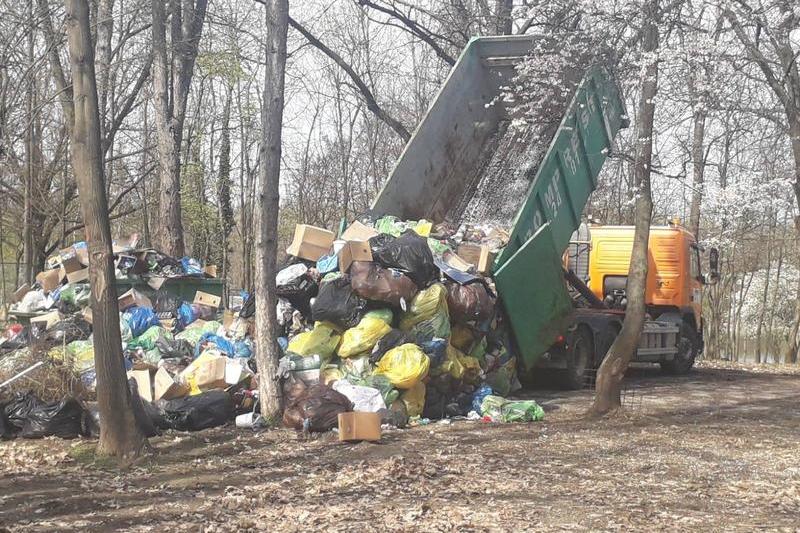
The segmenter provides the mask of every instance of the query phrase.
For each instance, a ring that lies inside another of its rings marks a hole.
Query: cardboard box
[[[230,335],[236,338],[241,338],[248,334],[252,336],[254,333],[254,318],[242,318],[232,311],[227,310],[223,312],[223,325]]]
[[[34,317],[30,319],[31,324],[36,324],[43,323],[46,330],[50,328],[65,318],[58,310],[54,310],[47,313]]]
[[[490,251],[489,247],[485,245],[480,245],[468,243],[463,243],[458,246],[457,253],[460,258],[476,267],[477,272],[484,275],[488,275],[491,271],[496,254]]]
[[[177,382],[164,367],[160,367],[155,375],[154,384],[154,402],[161,399],[168,400],[182,397],[187,395],[189,391],[188,387]]]
[[[112,241],[112,249],[113,253],[118,254],[124,252],[129,251],[137,246],[139,239],[139,233],[134,233],[129,236]]]
[[[27,293],[30,292],[31,288],[30,284],[25,283],[16,290],[12,295],[11,299],[11,303],[16,303],[22,300]]]
[[[123,311],[133,306],[146,307],[152,308],[152,302],[147,296],[134,289],[130,289],[118,298],[119,311]]]
[[[69,248],[61,251],[62,266],[66,274],[67,280],[71,283],[77,283],[89,279],[88,264],[88,251],[84,248],[79,249]]]
[[[225,380],[228,385],[235,385],[240,383],[251,376],[251,372],[243,367],[237,360],[225,357],[226,361]]]
[[[381,437],[381,421],[380,416],[376,413],[355,411],[357,412],[351,412],[339,413],[338,418],[339,441],[379,441]]]
[[[180,377],[181,382],[188,385],[192,380],[199,389],[206,390],[219,388],[223,389],[228,385],[225,379],[226,375],[226,371],[227,357],[208,354],[202,354],[181,372]]]
[[[215,265],[209,265],[203,268],[204,272],[207,276],[208,276],[212,278],[217,278],[218,273],[217,270],[217,266]]]
[[[341,239],[348,241],[366,241],[379,234],[375,229],[358,221],[354,221],[341,235]]]
[[[92,319],[93,319],[91,307],[86,307],[82,310],[81,314],[84,320],[85,320],[90,324],[92,324]]]
[[[373,259],[370,246],[367,241],[347,241],[339,252],[339,268],[342,273],[346,273],[353,261],[366,261],[371,262]]]
[[[137,384],[137,388],[139,395],[142,399],[150,402],[153,401],[152,384],[150,374],[150,370],[144,369],[146,370],[132,370],[127,373],[128,378],[134,378]]]
[[[293,256],[312,261],[316,261],[328,253],[332,245],[335,238],[334,233],[325,229],[303,224],[297,224],[293,240],[287,249],[286,253]]]
[[[222,301],[221,297],[201,291],[197,291],[195,295],[193,303],[210,307],[215,309],[219,308]]]
[[[63,270],[63,266],[58,268],[44,271],[37,274],[35,279],[42,287],[45,292],[51,292],[58,287],[66,276]]]
[[[443,258],[445,263],[452,268],[453,268],[462,272],[469,272],[474,265],[464,260],[456,254],[449,251],[449,250],[444,253]]]

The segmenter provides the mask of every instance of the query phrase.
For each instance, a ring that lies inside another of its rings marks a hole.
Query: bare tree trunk
[[[511,35],[513,32],[513,19],[512,15],[513,5],[513,0],[496,0],[495,5],[497,20],[497,26],[496,31],[498,35]]]
[[[659,42],[657,22],[658,0],[650,0],[644,8],[646,25],[643,47],[645,66],[642,80],[636,136],[636,148],[634,164],[634,175],[636,182],[635,229],[626,292],[628,302],[622,328],[598,370],[595,399],[589,411],[593,415],[604,415],[621,407],[621,386],[629,363],[638,346],[645,319],[645,293],[648,268],[648,247],[652,205],[650,178],[652,155],[655,102],[658,86],[658,58],[657,53]]]
[[[280,418],[282,398],[277,375],[277,364],[281,351],[277,343],[277,319],[276,315],[277,297],[275,287],[281,153],[281,135],[284,101],[285,67],[287,54],[288,0],[265,0],[266,10],[267,43],[262,115],[262,140],[259,153],[260,161],[256,201],[256,255],[255,278],[256,316],[256,359],[259,372],[259,395],[262,414],[269,423],[274,424]]]
[[[764,286],[761,298],[761,309],[758,320],[756,331],[756,345],[755,362],[759,365],[762,361],[762,332],[765,322],[765,316],[767,312],[767,305],[769,296],[770,282],[770,277],[772,265],[772,244],[775,226],[774,219],[771,212],[769,217],[770,221],[769,230],[767,241],[767,262],[764,281]]]
[[[694,114],[692,145],[693,179],[693,185],[690,210],[690,218],[689,229],[698,241],[700,238],[700,216],[704,182],[705,159],[704,144],[705,127],[706,115],[705,102],[701,101],[698,105],[698,107]]]
[[[93,314],[93,331],[98,404],[102,421],[98,453],[124,459],[138,455],[144,442],[144,437],[135,422],[122,353],[118,314],[117,294],[115,289],[111,232],[103,176],[103,159],[100,134],[100,121],[94,65],[94,53],[91,39],[88,0],[65,0],[69,49],[70,53],[74,104],[74,122],[71,126],[73,172],[78,185],[89,252],[89,276],[91,288],[90,302]]]
[[[35,80],[32,80],[32,85],[28,90],[26,96],[26,116],[28,124],[28,129],[25,147],[25,156],[26,170],[24,190],[23,227],[24,270],[22,278],[24,282],[32,283],[35,274],[33,266],[34,258],[32,199],[35,167],[34,169],[35,131],[33,118],[35,105],[34,98],[36,91]],[[34,66],[34,38],[33,27],[30,27],[27,38],[27,59],[32,70]],[[32,25],[33,21],[33,1],[28,0],[28,12]]]

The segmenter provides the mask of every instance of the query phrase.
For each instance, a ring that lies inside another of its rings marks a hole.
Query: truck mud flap
[[[555,248],[551,227],[548,221],[494,273],[494,280],[525,366],[530,369],[542,355],[567,328],[572,319],[573,305],[565,285],[561,260],[561,252]]]

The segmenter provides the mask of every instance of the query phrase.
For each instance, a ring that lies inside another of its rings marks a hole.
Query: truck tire
[[[565,353],[567,366],[567,369],[561,373],[561,384],[563,388],[570,390],[578,390],[583,388],[587,384],[593,361],[593,342],[591,333],[584,327],[578,327],[571,337]]]
[[[694,365],[699,349],[699,345],[697,333],[692,326],[685,322],[681,324],[680,337],[678,343],[678,351],[675,355],[674,359],[670,361],[664,361],[660,363],[662,370],[666,373],[677,375],[688,373]]]

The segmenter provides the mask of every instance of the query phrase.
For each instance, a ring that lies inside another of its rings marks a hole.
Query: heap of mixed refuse
[[[279,342],[284,353],[279,365],[286,426],[305,431],[327,431],[341,426],[341,414],[371,413],[381,424],[402,427],[448,417],[507,422],[540,420],[544,414],[536,402],[504,399],[519,387],[516,361],[490,276],[494,256],[508,241],[508,233],[497,227],[433,225],[425,221],[402,221],[389,216],[377,220],[357,220],[338,235],[311,225],[298,225],[283,268],[277,274]],[[120,296],[120,329],[134,404],[149,436],[164,429],[199,430],[235,420],[240,427],[259,427],[258,381],[253,339],[255,299],[244,294],[241,303],[226,310],[223,298],[198,289],[191,301],[183,301],[165,281],[193,278],[201,289],[217,272],[188,257],[177,261],[153,250],[135,250],[135,240],[114,247],[118,280],[138,280],[142,289],[131,288]],[[31,363],[67,369],[79,379],[79,392],[50,402],[20,389],[12,396],[0,387],[0,402],[5,401],[0,418],[0,434],[7,437],[72,436],[95,433],[101,421],[91,400],[95,379],[88,278],[73,273],[86,268],[80,252],[86,246],[78,245],[62,251],[33,287],[22,287],[11,315],[35,314],[29,326],[13,324],[0,339],[0,379],[23,381]]]

